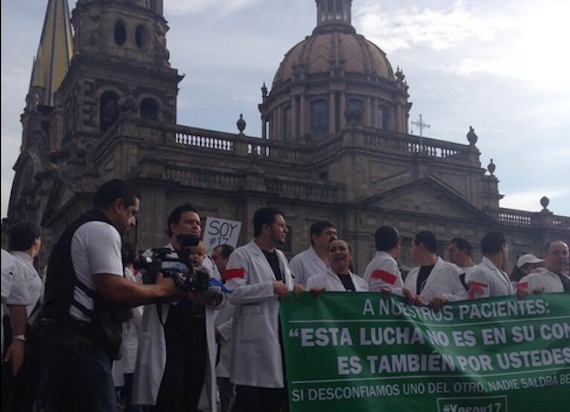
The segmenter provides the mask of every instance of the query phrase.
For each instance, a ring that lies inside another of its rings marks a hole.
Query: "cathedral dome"
[[[351,22],[352,14],[352,0],[316,0],[317,10],[317,25],[311,34],[287,52],[275,75],[270,93],[264,83],[262,90],[262,102],[259,106],[262,119],[262,137],[276,140],[309,142],[314,138],[323,138],[341,132],[347,128],[347,122],[350,127],[357,125],[403,133],[407,133],[408,116],[411,105],[408,101],[409,94],[405,76],[401,70],[394,71],[384,52],[376,45],[357,33]]]
[[[297,80],[307,80],[332,77],[345,74],[356,79],[378,82],[385,80],[392,82],[396,80],[393,69],[384,52],[376,45],[362,36],[357,34],[352,27],[346,27],[342,30],[328,30],[319,26],[312,34],[292,48],[285,56],[273,80],[273,88],[279,88]]]

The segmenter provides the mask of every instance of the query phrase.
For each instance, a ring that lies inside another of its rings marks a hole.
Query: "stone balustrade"
[[[291,197],[299,199],[306,199],[330,202],[334,202],[339,200],[339,195],[343,192],[340,187],[329,184],[312,182],[302,183],[295,181],[291,181],[272,179],[268,179],[266,182],[266,191],[280,193],[282,196]]]
[[[194,169],[166,168],[165,173],[168,180],[176,181],[188,186],[194,186],[210,188],[239,189],[243,184],[243,177],[234,174],[219,172],[214,172],[210,170]]]
[[[169,131],[174,132],[175,143],[186,146],[192,146],[205,148],[224,151],[233,151],[235,136],[231,134],[203,129],[180,126],[176,126],[169,128]]]
[[[498,210],[492,209],[486,211],[486,213],[502,224],[524,227],[541,227],[548,226],[558,230],[570,230],[570,217],[558,216],[549,214],[535,213],[512,209],[499,208]]]
[[[461,144],[422,137],[423,138],[402,134],[387,132],[371,133],[366,131],[364,142],[367,147],[385,152],[405,154],[416,154],[446,162],[465,164],[469,161],[469,146]]]

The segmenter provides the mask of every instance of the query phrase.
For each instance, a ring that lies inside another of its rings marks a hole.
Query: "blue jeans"
[[[43,359],[48,372],[48,383],[53,409],[58,412],[117,412],[117,407],[114,384],[111,371],[112,362],[107,352],[98,345],[88,334],[74,328],[56,327],[54,323],[42,324],[40,332]]]

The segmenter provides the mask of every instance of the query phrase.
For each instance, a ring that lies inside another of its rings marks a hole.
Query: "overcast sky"
[[[431,127],[423,135],[467,144],[465,136],[470,125],[476,129],[483,167],[494,159],[501,194],[505,195],[500,206],[535,211],[541,210],[539,199],[546,194],[551,200],[549,209],[557,214],[570,216],[570,185],[568,181],[570,157],[570,61],[567,42],[570,37],[570,2],[566,0],[463,0],[353,0],[353,23],[357,30],[385,51],[393,67],[401,66],[407,77],[412,108],[411,119],[416,121],[420,113]],[[257,106],[261,98],[260,88],[265,80],[269,88],[283,55],[312,31],[316,23],[315,0],[165,0],[165,16],[171,28],[167,36],[172,65],[186,76],[180,85],[178,120],[180,124],[233,132],[237,131],[235,124],[241,112],[248,123],[246,134],[260,136],[260,121]],[[47,0],[1,0],[1,96],[2,194],[1,215],[5,217],[13,176],[12,167],[19,153],[21,126],[19,121],[28,87],[32,61],[38,45]],[[72,9],[76,0],[69,0]]]

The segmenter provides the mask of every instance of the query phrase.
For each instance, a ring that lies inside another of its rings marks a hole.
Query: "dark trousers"
[[[236,385],[236,397],[233,412],[288,412],[289,408],[287,391],[285,388],[275,389]]]
[[[65,325],[56,326],[54,322],[43,322],[40,331],[42,359],[48,371],[48,386],[54,411],[61,412],[117,412],[117,405],[114,384],[111,372],[112,362],[107,352],[98,345],[87,333]]]
[[[235,386],[230,382],[230,378],[224,378],[220,377],[216,379],[220,395],[221,407],[221,412],[229,412],[232,406],[235,399]]]
[[[122,391],[125,403],[125,407],[124,412],[142,412],[142,407],[138,405],[132,405],[132,397],[134,378],[134,372],[129,374],[124,374],[124,385]]]
[[[187,318],[171,306],[165,327],[166,347],[166,365],[158,396],[157,403],[153,410],[155,412],[190,412],[197,411],[200,396],[205,377],[208,354],[205,325],[205,318]]]
[[[2,363],[2,387],[1,412],[32,412],[34,403],[38,392],[40,364],[38,356],[33,351],[30,345],[26,344],[24,360],[16,377],[12,374],[12,362]]]

